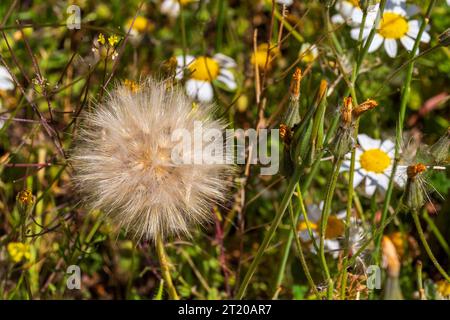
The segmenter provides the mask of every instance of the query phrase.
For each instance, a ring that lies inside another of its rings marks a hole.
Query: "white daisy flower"
[[[212,83],[217,81],[231,91],[235,90],[237,86],[234,75],[230,69],[236,67],[236,62],[231,58],[225,55],[218,53],[212,57],[202,56],[196,57],[188,55],[186,57],[180,56],[176,56],[177,62],[176,79],[183,79],[183,71],[186,67],[189,71],[188,78],[186,82],[186,92],[188,96],[202,102],[208,102],[213,99],[214,93]]]
[[[362,24],[363,13],[358,0],[341,0],[336,3],[335,8],[338,13],[331,17],[332,22],[336,24],[341,24],[345,23],[351,26],[356,26]],[[367,24],[373,25],[379,8],[379,4],[369,6],[366,21]]]
[[[194,2],[198,2],[200,0],[164,0],[161,4],[160,9],[161,13],[162,13],[170,17],[175,18],[179,16],[181,7],[179,6],[185,6],[189,4]]]
[[[359,134],[357,139],[358,139],[359,148],[356,149],[355,154],[355,168],[353,185],[356,189],[365,179],[365,191],[367,195],[372,196],[378,187],[382,190],[387,190],[388,185],[394,159],[395,150],[395,144],[389,140],[384,140],[384,141],[373,139],[364,134]],[[349,154],[347,154],[348,159],[344,161],[340,171],[349,171],[350,165]],[[402,181],[400,178],[402,168],[397,168],[395,180],[399,185],[402,185]]]
[[[420,27],[418,20],[409,20],[405,9],[397,6],[386,10],[383,12],[383,16],[377,28],[377,31],[367,52],[375,52],[384,42],[384,47],[387,55],[393,58],[396,57],[398,49],[397,40],[399,40],[408,52],[413,49],[414,43],[418,35]],[[363,31],[363,39],[367,38],[373,25],[373,21],[365,24]],[[360,30],[360,26],[351,30],[351,37],[356,40],[359,36]],[[424,30],[420,41],[426,43],[430,41],[430,35]]]
[[[2,66],[0,66],[0,90],[13,90],[15,86],[14,83],[12,76],[10,74],[6,68]]]
[[[292,0],[276,0],[276,3],[283,5],[288,6],[292,5],[294,1]]]
[[[341,212],[335,215],[330,215],[328,219],[324,245],[325,251],[329,252],[334,258],[338,257],[341,246],[339,240],[339,238],[343,236],[344,232],[344,226],[345,212]],[[324,202],[322,201],[318,206],[315,204],[307,206],[307,212],[309,223],[315,243],[319,246],[320,238],[320,221]],[[307,227],[306,221],[300,215],[300,221],[297,227],[298,236],[302,242],[310,244],[310,251],[313,253],[317,253]]]

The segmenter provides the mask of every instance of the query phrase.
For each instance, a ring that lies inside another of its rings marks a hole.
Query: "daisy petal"
[[[408,36],[402,36],[404,37],[400,38],[400,41],[404,47],[407,51],[412,51],[415,41]]]
[[[233,73],[231,71],[224,69],[222,69],[217,79],[219,81],[223,83],[231,90],[235,90],[237,87],[236,81],[235,81]]]
[[[355,188],[361,183],[364,178],[364,174],[363,176],[359,171],[355,171],[354,174],[353,183],[353,187]]]
[[[351,31],[351,35],[352,39],[357,40],[359,40],[360,28],[353,28]],[[368,36],[370,32],[370,28],[364,28],[363,30],[362,39],[366,39]]]
[[[385,153],[389,153],[391,151],[395,148],[395,144],[390,140],[384,140],[381,145],[380,148],[381,150],[387,152]]]
[[[368,50],[369,53],[371,53],[375,51],[380,47],[384,40],[382,36],[377,33],[376,33]]]
[[[408,35],[413,38],[416,38],[418,34],[420,28],[419,26],[419,22],[416,20],[412,20],[408,22],[408,30],[407,35]]]
[[[219,63],[221,67],[226,68],[231,68],[236,67],[236,63],[235,60],[223,54],[219,53],[215,54],[213,57],[214,61],[215,60]]]
[[[338,14],[331,16],[331,20],[333,24],[341,24],[345,23],[345,21],[343,17],[339,14]]]
[[[209,82],[192,79],[189,79],[186,83],[186,91],[187,95],[193,98],[197,99],[202,102],[210,102],[213,98],[213,90],[212,86]]]
[[[365,134],[359,134],[358,137],[358,142],[363,150],[378,149],[380,148],[381,142],[380,140],[373,139],[367,135]]]
[[[397,44],[396,40],[392,39],[385,39],[384,43],[384,47],[386,52],[389,57],[394,58],[396,57],[397,53]]]
[[[389,182],[389,177],[384,174],[378,174],[377,177],[377,181],[376,181],[378,185],[381,189],[386,190],[387,190]]]
[[[377,184],[373,181],[370,179],[366,179],[365,191],[368,196],[373,196],[376,190],[376,188]]]
[[[188,55],[185,56],[185,59],[183,58],[183,55],[178,55],[180,56],[176,56],[177,64],[179,66],[184,67],[186,64],[186,66],[192,63],[192,62],[195,58],[194,56]],[[184,60],[186,61],[185,62],[187,63],[184,63]]]
[[[430,42],[430,35],[425,31],[424,31],[421,37],[421,42],[427,43]]]

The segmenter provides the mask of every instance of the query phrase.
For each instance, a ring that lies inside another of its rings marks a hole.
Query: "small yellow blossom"
[[[436,283],[437,287],[437,291],[443,296],[441,297],[450,297],[450,284],[448,281],[444,280],[441,280]]]
[[[251,63],[253,64],[257,64],[260,70],[264,69],[266,66],[266,60],[267,62],[267,68],[270,69],[275,58],[279,53],[279,51],[277,47],[272,47],[268,49],[267,43],[260,44],[257,48],[256,52],[252,52]]]
[[[17,263],[23,260],[29,260],[31,257],[30,248],[29,244],[25,244],[20,242],[12,242],[7,245],[7,250],[12,260],[16,263]]]
[[[152,31],[150,30],[154,27],[152,23],[146,18],[142,16],[137,16],[136,19],[132,18],[128,19],[126,23],[126,32],[132,25],[132,29],[138,32],[139,33],[143,33],[147,31]],[[133,22],[134,19],[134,24]]]
[[[99,44],[104,45],[106,41],[105,42],[105,38],[103,34],[101,32],[98,36],[98,40],[97,38],[98,43],[101,43]]]
[[[111,47],[114,47],[119,41],[119,37],[117,35],[113,35],[108,37],[108,42]]]

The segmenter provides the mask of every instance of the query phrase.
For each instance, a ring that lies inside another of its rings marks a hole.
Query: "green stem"
[[[414,221],[415,224],[421,241],[430,259],[441,274],[446,280],[450,282],[450,278],[448,275],[438,262],[434,255],[433,254],[426,239],[422,228],[420,222],[417,210],[413,210],[412,213]]]
[[[338,158],[335,164],[332,175],[330,181],[328,185],[324,206],[322,213],[320,224],[320,237],[319,254],[322,267],[325,273],[326,279],[329,286],[328,289],[330,293],[333,289],[330,285],[332,285],[332,281],[330,273],[326,262],[324,246],[325,242],[325,237],[327,225],[327,222],[331,208],[331,204],[339,173],[340,168],[343,160],[342,158]]]
[[[239,288],[236,298],[241,300],[244,296],[247,288],[257,268],[265,251],[268,247],[271,240],[274,235],[277,228],[280,223],[289,203],[296,186],[300,177],[300,168],[296,167],[290,181],[281,203],[268,231],[267,232],[260,247],[259,248],[254,259],[251,264]]]
[[[160,264],[161,268],[161,272],[164,279],[167,285],[167,289],[170,299],[175,300],[179,300],[179,296],[178,295],[175,287],[173,283],[170,271],[169,262],[169,260],[167,256],[165,251],[164,244],[161,237],[157,235],[156,242],[156,249]]]
[[[449,257],[450,257],[450,249],[448,245],[448,244],[436,225],[433,221],[429,216],[426,210],[423,210],[423,217],[426,222],[442,247]]]
[[[299,237],[296,236],[295,239],[297,249],[299,254],[299,258],[306,277],[309,284],[317,298],[318,299],[320,299],[320,294],[317,289],[317,287],[314,282],[312,278],[305,258],[303,253],[302,246],[300,242]],[[292,205],[290,202],[289,206],[290,218],[291,224],[292,234],[296,234],[296,221],[297,221],[294,217],[293,212]]]

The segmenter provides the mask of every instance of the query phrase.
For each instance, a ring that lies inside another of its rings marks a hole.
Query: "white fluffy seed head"
[[[224,130],[224,123],[213,119],[213,105],[204,105],[193,108],[192,103],[178,87],[167,87],[164,82],[150,79],[140,85],[138,92],[133,92],[123,85],[118,86],[110,95],[107,101],[97,106],[94,111],[86,113],[75,143],[71,158],[74,169],[74,180],[77,190],[82,194],[84,202],[92,209],[101,209],[113,223],[131,233],[134,238],[154,241],[158,235],[164,239],[171,236],[190,235],[190,228],[208,221],[212,215],[212,206],[224,200],[229,178],[233,171],[233,166],[225,162],[217,164],[180,164],[172,159],[172,151],[179,143],[172,138],[173,130],[184,129],[193,137],[194,123],[200,121],[204,130],[211,129]],[[223,148],[223,141],[212,141],[219,148]],[[193,156],[199,151],[192,150]]]

